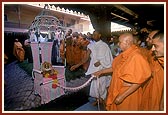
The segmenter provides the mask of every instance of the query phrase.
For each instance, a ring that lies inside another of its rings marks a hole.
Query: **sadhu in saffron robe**
[[[116,98],[119,94],[121,94],[127,90],[130,86],[126,86],[122,83],[127,82],[132,83],[141,84],[147,80],[151,75],[151,70],[148,62],[142,55],[138,47],[134,45],[133,44],[130,48],[123,52],[114,59],[112,65],[112,69],[113,73],[112,80],[111,82],[108,90],[108,94],[106,104],[106,109],[110,111],[137,111],[141,109],[142,95],[142,87],[140,87],[134,92],[125,98],[121,104],[117,105],[114,102]]]

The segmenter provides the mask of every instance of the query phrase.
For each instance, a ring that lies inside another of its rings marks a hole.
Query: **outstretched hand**
[[[92,74],[92,75],[96,77],[100,77],[101,73],[102,75],[101,71],[98,71]]]

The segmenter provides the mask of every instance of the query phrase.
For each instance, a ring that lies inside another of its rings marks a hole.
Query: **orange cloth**
[[[77,44],[75,40],[74,42],[71,38],[67,38],[69,39],[66,39],[66,53],[64,53],[65,48],[65,44],[63,40],[60,46],[60,52],[62,60],[64,60],[66,56],[66,61],[68,65],[72,66],[81,62],[81,61],[85,56],[87,52],[86,49],[82,48],[85,47],[88,45],[88,42],[84,41],[83,40],[82,44]],[[90,62],[86,62],[86,63],[82,65],[84,69],[87,69],[89,64],[88,63]]]
[[[142,86],[143,93],[142,94],[142,99],[141,110],[145,110],[142,108],[148,108],[149,106],[149,95],[150,94],[146,93],[147,89],[148,91],[150,90],[146,88],[148,87],[147,86],[150,80],[152,75],[151,75],[148,80],[143,83]],[[151,64],[149,63],[152,63],[152,57],[153,59],[152,55],[152,51],[147,49],[148,48],[144,48],[140,47],[139,48],[141,52],[141,53],[146,60],[147,60],[151,68]],[[146,91],[144,91],[145,89]]]
[[[14,42],[13,55],[20,61],[24,61],[25,52],[23,48],[22,49],[22,44],[19,42]]]
[[[63,45],[65,45],[64,40],[62,40],[60,46],[59,50],[60,52],[60,56],[64,64],[65,56],[65,52],[64,54],[65,50],[65,46]]]
[[[147,83],[147,84],[144,85],[143,90],[144,90],[143,97],[143,101],[142,110],[149,111],[147,110],[154,111],[158,111],[159,109],[160,104],[162,95],[163,95],[163,92],[162,92],[164,88],[164,69],[161,67],[164,66],[163,63],[164,58],[163,58],[159,60],[162,64],[162,66],[160,65],[158,61],[153,58],[152,57],[150,63],[152,71],[152,76]]]
[[[111,83],[110,84],[108,91],[108,94],[106,104],[106,109],[110,111],[132,111],[140,110],[141,106],[142,90],[142,88],[141,87],[137,89],[137,90],[127,97],[124,100],[121,104],[117,105],[114,102],[115,98],[120,94],[123,92],[124,92],[129,88],[128,86],[124,86],[123,83],[125,81],[127,82],[141,84],[149,78],[151,74],[151,70],[149,64],[145,58],[142,55],[138,47],[134,45],[131,46],[131,47],[119,55],[113,60],[112,67],[113,74]]]
[[[152,59],[150,59],[152,55],[152,51],[151,53],[150,50],[146,49],[148,48],[139,47],[141,53],[146,60],[150,63],[150,60]]]

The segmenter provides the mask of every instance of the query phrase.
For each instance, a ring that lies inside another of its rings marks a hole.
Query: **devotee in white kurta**
[[[111,67],[113,59],[111,52],[111,51],[108,45],[100,39],[101,35],[98,31],[94,31],[93,34],[93,38],[96,42],[92,44],[91,43],[88,47],[91,51],[90,58],[91,56],[90,64],[86,73],[86,75],[88,75],[100,70]],[[111,80],[111,75],[105,75],[107,76],[102,76],[98,78],[93,79],[91,83],[90,90],[90,96],[95,98],[98,99],[102,98],[101,99],[105,100],[107,93],[107,87],[108,87]]]

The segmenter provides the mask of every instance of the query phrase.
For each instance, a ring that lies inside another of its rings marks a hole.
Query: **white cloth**
[[[40,33],[40,37],[38,38],[40,42],[45,42],[47,38],[43,38],[41,34]]]
[[[111,67],[113,59],[110,48],[109,47],[106,43],[101,40],[99,40],[99,41],[95,43],[88,46],[88,47],[91,51],[91,59],[89,67],[87,73],[86,71],[86,75],[88,75],[100,70]],[[103,76],[97,79],[93,79],[91,83],[90,90],[90,96],[93,97],[99,98],[100,96],[103,99],[105,99],[107,94],[107,88],[109,85],[111,80],[111,76],[109,75],[107,76]],[[101,65],[97,67],[94,66],[94,63],[98,62],[96,61],[100,61]],[[97,84],[98,83],[100,84]]]
[[[37,38],[34,32],[31,32],[30,39],[31,42],[37,42]]]
[[[95,42],[91,43],[88,45],[88,47],[91,51],[90,58],[91,58],[89,66],[87,72],[84,74],[88,75],[93,73],[99,70],[98,69],[98,68],[94,66],[94,64],[96,61],[96,56],[95,52],[96,54],[95,47]]]

